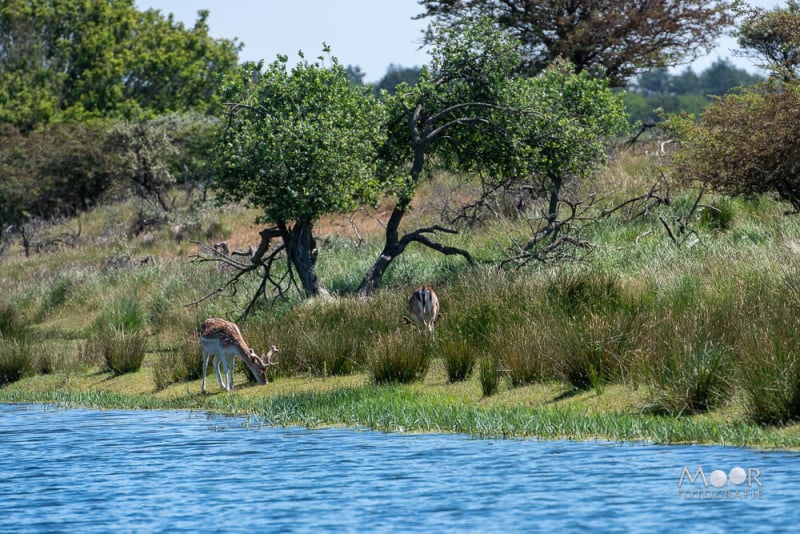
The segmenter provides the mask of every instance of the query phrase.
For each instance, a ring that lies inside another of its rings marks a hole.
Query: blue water
[[[766,452],[737,448],[554,441],[474,439],[460,435],[391,434],[343,429],[276,428],[255,425],[250,421],[195,412],[66,410],[40,406],[0,404],[0,532],[264,532],[268,531],[305,532],[498,532],[587,530],[616,532],[647,531],[789,531],[796,527],[800,503],[800,453]],[[714,470],[729,474],[737,467],[751,478],[716,489],[710,482]],[[684,479],[680,495],[677,486],[684,466],[695,480]],[[704,486],[697,468],[701,468],[709,487]]]

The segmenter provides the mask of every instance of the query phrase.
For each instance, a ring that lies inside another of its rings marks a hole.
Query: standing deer
[[[410,296],[408,303],[408,308],[415,322],[420,325],[424,325],[429,332],[433,332],[435,323],[439,315],[439,300],[437,295],[433,289],[428,287],[422,286],[414,291]],[[406,322],[410,322],[406,317]]]
[[[213,365],[221,388],[227,391],[233,390],[233,376],[235,359],[240,358],[253,374],[259,384],[267,384],[267,368],[278,363],[272,361],[272,356],[279,350],[273,345],[267,355],[258,356],[253,349],[249,347],[243,338],[240,330],[236,324],[219,318],[209,318],[202,322],[200,329],[200,339],[203,350],[203,367],[202,392],[206,392],[206,377],[209,360],[213,354]],[[224,370],[221,373],[220,364]]]

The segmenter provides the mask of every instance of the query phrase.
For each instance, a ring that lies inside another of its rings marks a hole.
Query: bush
[[[667,413],[676,414],[703,412],[720,405],[730,388],[730,375],[732,368],[732,353],[729,347],[714,339],[705,331],[697,329],[684,332],[683,336],[666,334],[651,355],[651,380],[657,405]]]
[[[557,348],[558,357],[551,364],[556,376],[580,390],[592,387],[599,390],[607,383],[624,380],[629,372],[630,362],[630,355],[637,343],[635,329],[639,322],[634,315],[611,311],[603,314],[587,314],[574,320],[562,320],[562,331],[554,337],[553,343]]]
[[[369,366],[372,379],[376,384],[401,383],[401,384],[410,383],[424,378],[430,365],[431,357],[432,342],[429,337],[424,334],[415,334],[409,335],[405,332],[398,331],[382,337],[371,347],[373,351],[369,359]]]
[[[120,375],[138,371],[141,367],[147,348],[147,338],[143,332],[127,331],[123,328],[103,329],[94,341],[94,350],[102,355],[106,368],[116,375]]]
[[[798,351],[800,340],[800,334],[791,324],[791,318],[785,317],[773,321],[773,327],[765,328],[762,324],[748,339],[743,351],[743,362],[738,380],[746,393],[747,411],[749,418],[757,423],[769,425],[781,425],[800,418],[800,355]]]

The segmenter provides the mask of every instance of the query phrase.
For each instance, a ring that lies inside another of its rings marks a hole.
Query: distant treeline
[[[627,88],[625,103],[632,120],[645,122],[657,120],[660,112],[667,113],[687,112],[697,114],[710,103],[713,96],[721,96],[738,87],[746,87],[764,80],[763,77],[735,67],[730,61],[718,59],[710,67],[698,74],[689,67],[679,74],[675,75],[670,74],[667,69],[658,69],[640,75]]]
[[[675,76],[665,68],[649,71],[631,80],[626,88],[625,103],[633,122],[646,122],[658,120],[660,113],[670,113],[685,112],[697,114],[709,103],[714,96],[721,96],[736,88],[749,86],[764,80],[763,77],[738,68],[726,59],[718,59],[708,68],[697,74],[690,66]],[[376,93],[385,90],[392,94],[399,83],[403,82],[413,86],[419,78],[420,67],[404,67],[400,65],[390,64],[385,75],[372,85]],[[364,84],[364,74],[358,66],[348,66],[347,71],[351,81],[358,85]]]

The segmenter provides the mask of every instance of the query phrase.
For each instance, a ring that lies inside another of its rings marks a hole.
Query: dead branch
[[[430,227],[421,228],[407,234],[400,239],[399,244],[404,248],[411,242],[418,242],[435,250],[446,255],[459,255],[465,258],[470,264],[474,264],[474,259],[468,251],[455,247],[448,246],[431,240],[425,234],[440,232],[452,234],[458,234],[457,230],[446,228],[439,225],[435,225]]]
[[[200,251],[189,260],[195,263],[215,262],[233,269],[234,273],[224,284],[208,292],[200,298],[192,302],[186,304],[186,306],[197,305],[202,302],[227,292],[228,298],[235,298],[238,293],[239,284],[251,273],[257,274],[260,278],[259,287],[250,297],[241,317],[246,317],[252,310],[258,300],[262,295],[267,299],[270,288],[274,293],[276,299],[285,297],[291,283],[291,278],[289,270],[276,278],[273,267],[276,260],[286,248],[283,244],[270,248],[272,238],[279,235],[276,228],[266,228],[260,232],[261,242],[252,254],[236,254],[240,257],[249,257],[249,260],[240,260],[232,254],[228,254],[225,248],[196,241],[192,242],[200,247]],[[247,252],[253,251],[252,245]]]
[[[531,225],[533,234],[524,244],[513,242],[512,248],[515,252],[500,262],[500,268],[503,269],[512,264],[519,268],[524,266],[534,261],[544,263],[555,261],[579,261],[578,249],[589,250],[595,246],[588,241],[579,237],[585,226],[592,223],[596,218],[586,215],[592,207],[598,200],[595,194],[590,196],[583,200],[574,202],[562,200],[558,203],[567,210],[567,215],[562,219],[550,220],[546,213],[541,215],[537,223]]]

